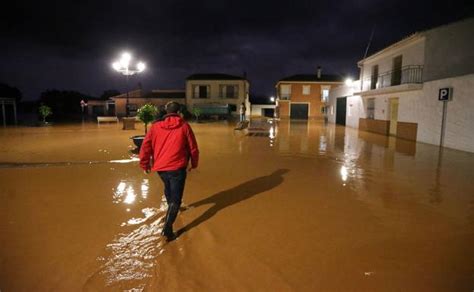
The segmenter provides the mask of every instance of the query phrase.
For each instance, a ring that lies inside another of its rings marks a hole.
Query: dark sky
[[[273,95],[275,81],[288,75],[315,72],[317,65],[321,65],[324,73],[358,76],[356,62],[362,58],[373,26],[375,30],[372,52],[415,32],[473,15],[474,1],[445,1],[439,4],[433,1],[370,1],[366,0],[326,1],[247,1],[184,1],[180,0],[128,1],[63,1],[17,1],[0,9],[1,38],[0,49],[0,81],[21,89],[25,99],[36,99],[43,90],[52,88],[78,91],[96,96],[106,89],[125,90],[124,78],[112,70],[110,64],[124,50],[129,50],[136,57],[146,62],[148,67],[145,72],[130,82],[134,87],[140,81],[145,89],[169,89],[184,88],[185,79],[189,74],[218,72],[240,75],[246,71],[251,82],[251,93],[261,95]]]

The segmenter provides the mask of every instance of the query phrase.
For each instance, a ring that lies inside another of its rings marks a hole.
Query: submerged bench
[[[97,116],[97,123],[99,124],[101,122],[117,122],[118,124],[119,120],[118,117],[114,116]]]

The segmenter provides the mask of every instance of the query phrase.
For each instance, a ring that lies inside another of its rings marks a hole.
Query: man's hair
[[[176,113],[178,113],[180,109],[180,105],[176,102],[173,101],[169,102],[165,105],[165,109],[167,114]]]

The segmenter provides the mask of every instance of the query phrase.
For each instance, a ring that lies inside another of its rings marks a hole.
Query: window
[[[309,85],[303,85],[302,88],[302,94],[304,95],[308,95],[310,94],[310,90],[311,86]]]
[[[220,98],[238,98],[238,85],[220,85]]]
[[[194,85],[193,88],[193,98],[209,98],[210,88],[210,86],[208,85]]]
[[[324,102],[328,102],[329,98],[329,92],[330,86],[321,86],[321,101]]]
[[[280,99],[285,100],[289,100],[291,96],[291,85],[280,85]]]
[[[367,99],[367,119],[374,119],[375,117],[375,98],[371,98]]]

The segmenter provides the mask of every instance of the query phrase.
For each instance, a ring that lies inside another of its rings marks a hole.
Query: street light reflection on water
[[[113,189],[113,203],[117,204],[122,202],[128,205],[131,205],[136,202],[137,198],[137,193],[135,190],[134,181],[121,180],[115,189]],[[139,187],[141,199],[143,200],[147,199],[149,190],[149,179],[143,179],[140,183],[140,187]]]

